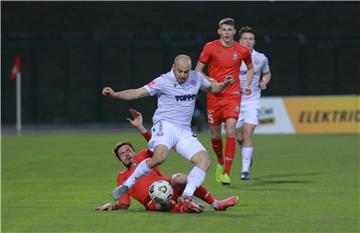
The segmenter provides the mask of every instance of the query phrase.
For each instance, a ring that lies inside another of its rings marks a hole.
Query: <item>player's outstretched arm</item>
[[[130,112],[132,116],[132,120],[131,118],[127,118],[130,124],[136,128],[143,134],[147,133],[148,131],[143,125],[143,118],[141,113],[134,109],[129,109],[129,113]]]
[[[225,81],[221,83],[218,83],[212,82],[210,87],[209,88],[205,90],[208,93],[217,94],[223,91],[225,87],[232,84],[233,82],[233,77],[231,76],[227,76],[229,77],[226,77]]]
[[[218,82],[214,79],[210,77],[203,73],[203,70],[205,67],[207,65],[199,61],[196,66],[195,68],[195,72],[196,71],[200,73],[207,79],[211,82],[213,83],[214,81],[215,83]]]
[[[93,209],[96,211],[105,211],[122,210],[126,210],[130,207],[129,206],[124,204],[119,205],[111,204],[113,203],[109,203],[102,205],[95,208]]]
[[[149,96],[149,94],[145,87],[143,87],[136,89],[130,89],[118,92],[116,92],[110,87],[104,87],[102,91],[102,94],[105,96],[109,96],[113,98],[125,100],[132,100],[142,98],[148,96]]]
[[[204,68],[205,68],[206,64],[202,63],[203,62],[198,61],[196,67],[195,66],[195,71],[200,72],[202,73]]]
[[[127,118],[131,125],[138,129],[145,139],[146,141],[150,141],[152,135],[151,134],[143,125],[143,118],[141,113],[134,109],[129,109],[129,111],[132,115],[133,119]]]

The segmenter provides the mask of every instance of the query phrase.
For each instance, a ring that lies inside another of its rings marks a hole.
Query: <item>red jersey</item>
[[[154,181],[159,180],[168,180],[160,171],[158,167],[154,167],[151,172],[147,175],[137,180],[127,193],[123,195],[119,201],[119,205],[122,204],[130,205],[130,196],[139,201],[142,205],[146,206],[149,202],[151,200],[148,194],[149,187]],[[150,157],[153,154],[147,148],[135,156],[134,160],[131,165],[128,169],[118,174],[117,183],[118,186],[122,185],[126,180],[134,171],[139,163],[144,160]]]
[[[224,82],[226,75],[232,75],[234,83],[226,87],[222,93],[216,95],[212,94],[208,94],[208,99],[217,98],[222,98],[235,95],[240,95],[240,83],[239,81],[240,67],[243,60],[247,65],[252,63],[251,55],[248,48],[235,41],[230,47],[226,47],[222,45],[220,39],[213,41],[208,43],[204,46],[199,58],[199,61],[203,63],[208,65],[208,76],[214,79],[218,82]]]

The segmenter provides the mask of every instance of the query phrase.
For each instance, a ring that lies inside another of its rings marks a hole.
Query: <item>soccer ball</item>
[[[171,199],[173,194],[173,190],[171,185],[170,185],[168,181],[164,180],[160,180],[153,182],[150,186],[149,191],[149,195],[151,199],[160,204],[167,204]]]

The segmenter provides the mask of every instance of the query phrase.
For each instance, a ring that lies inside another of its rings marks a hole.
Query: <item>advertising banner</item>
[[[359,96],[330,96],[328,97],[285,97],[284,100],[285,105],[290,117],[296,133],[360,133],[360,100]]]
[[[294,133],[294,129],[284,103],[283,98],[279,97],[266,97],[260,99],[261,109],[259,120],[259,125],[255,128],[255,133],[263,134],[282,133]]]

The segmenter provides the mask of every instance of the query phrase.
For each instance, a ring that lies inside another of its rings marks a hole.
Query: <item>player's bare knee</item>
[[[221,126],[211,126],[210,129],[211,139],[216,140],[220,139],[221,137]]]
[[[244,135],[244,142],[247,143],[247,144],[252,142],[252,133],[250,132],[246,132]]]
[[[237,141],[240,146],[242,146],[244,141],[243,131],[242,128],[236,128],[235,131],[235,136]]]
[[[235,128],[237,120],[233,119],[234,118],[231,118],[227,119],[225,123],[226,135],[228,137],[235,137]]]
[[[151,159],[155,165],[156,166],[162,164],[167,158],[168,153],[169,149],[165,146],[163,145],[159,145],[155,147],[154,153]]]
[[[204,167],[206,171],[210,168],[211,164],[211,159],[208,157],[204,162]]]
[[[244,139],[242,138],[237,137],[237,143],[241,146],[243,146],[244,142]]]
[[[166,160],[167,156],[163,154],[160,154],[160,155],[156,157],[157,164],[160,165],[161,164]]]
[[[226,136],[229,137],[235,137],[235,130],[233,129],[228,128],[226,131]]]
[[[156,153],[156,155],[155,153],[151,159],[151,165],[152,165],[151,167],[157,166],[163,163],[163,161],[164,163],[167,157],[167,154],[165,153]],[[150,165],[149,163],[148,165]]]
[[[171,176],[171,180],[170,181],[173,186],[182,186],[187,184],[187,176],[185,174],[181,173],[176,173]]]
[[[216,140],[221,139],[221,134],[220,134],[217,132],[215,132],[211,131],[211,139]]]
[[[206,171],[208,170],[211,164],[211,160],[207,152],[205,151],[201,151],[197,153],[191,158],[191,161],[197,166],[203,170]]]
[[[211,160],[209,156],[204,156],[201,158],[200,165],[199,167],[203,169],[205,171],[206,171],[210,168],[211,164]]]

